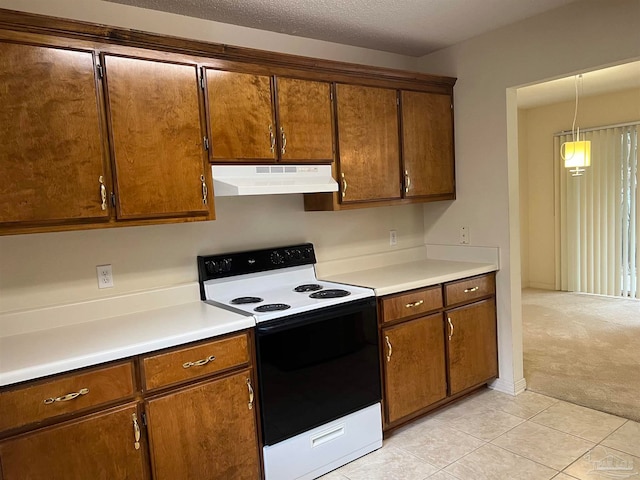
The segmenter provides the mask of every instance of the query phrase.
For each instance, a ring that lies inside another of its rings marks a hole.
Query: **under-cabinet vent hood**
[[[331,165],[213,165],[212,169],[215,196],[263,195],[268,194],[312,193],[338,191],[338,183],[331,177]]]

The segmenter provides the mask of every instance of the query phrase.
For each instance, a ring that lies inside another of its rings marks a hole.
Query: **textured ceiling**
[[[578,0],[106,0],[113,2],[270,31],[413,56],[421,56],[511,23],[524,19]]]

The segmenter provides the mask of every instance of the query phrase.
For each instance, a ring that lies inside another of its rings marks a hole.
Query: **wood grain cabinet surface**
[[[380,299],[379,325],[381,341],[380,360],[382,365],[384,392],[383,402],[384,410],[383,426],[386,431],[396,428],[419,416],[448,403],[480,387],[498,376],[497,337],[495,291],[495,272],[443,284],[387,296]]]
[[[250,370],[244,370],[236,374],[198,384],[148,400],[146,405],[153,478],[158,480],[193,479],[223,479],[254,480],[259,479],[259,456],[255,407],[255,398],[251,392],[253,383]]]
[[[331,163],[333,159],[333,145],[330,83],[249,73],[206,69],[207,91],[211,146],[211,158],[213,162],[237,162],[252,163],[259,162],[272,163],[276,161],[291,163]]]
[[[383,360],[385,380],[386,408],[386,416],[388,423],[392,423],[445,398],[447,394],[447,384],[445,364],[445,351],[441,313],[429,316],[409,321],[382,330],[383,340]]]
[[[118,219],[141,219],[171,217],[206,217],[209,213],[208,204],[214,200],[208,193],[207,178],[209,174],[203,142],[200,111],[198,74],[196,66],[109,55],[102,55],[105,72],[109,126],[116,182],[115,195]]]
[[[441,309],[443,305],[442,292],[441,285],[437,286],[414,290],[408,293],[397,294],[384,297],[381,301],[381,308],[382,320],[384,323],[415,317],[419,315],[423,315],[428,312]]]
[[[497,377],[498,371],[496,333],[496,317],[495,298],[474,303],[446,312],[448,326],[448,359],[449,381],[449,394],[454,395],[476,385],[480,384]]]
[[[96,408],[107,404],[132,398],[136,390],[133,363],[126,362],[71,374],[57,376],[43,381],[29,383],[20,387],[0,392],[0,432],[21,427],[48,419]]]
[[[401,195],[399,174],[400,158],[398,135],[398,116],[396,91],[392,89],[343,84],[336,84],[336,99],[339,163],[340,200],[343,204],[348,203],[382,200],[399,199]]]
[[[409,91],[401,91],[403,162],[403,179],[404,183],[403,194],[405,198],[433,197],[435,199],[455,199],[453,117],[452,113],[453,103],[451,95]]]
[[[170,351],[144,357],[142,361],[143,369],[142,380],[146,390],[150,390],[168,386],[203,377],[238,366],[245,366],[249,364],[248,336],[246,333],[187,347],[177,348]]]
[[[67,480],[228,479],[259,480],[261,473],[257,408],[258,394],[255,384],[251,331],[245,330],[213,339],[105,365],[57,375],[50,378],[2,388],[0,392],[0,479],[5,480]]]
[[[452,89],[457,79],[273,53],[52,18],[0,9],[0,131],[0,235],[206,220],[215,220],[210,163],[333,164],[332,174],[341,186],[340,193],[309,193],[304,196],[305,210],[334,210],[454,199]]]
[[[93,52],[0,41],[0,228],[59,223],[103,222],[109,218],[109,211],[101,196],[101,180],[106,192],[111,184],[101,127],[97,84]]]
[[[124,406],[11,438],[0,443],[0,461],[3,480],[143,480],[148,479],[148,468],[145,450],[139,445],[136,449],[135,422],[139,422],[140,414],[137,404],[129,404]]]

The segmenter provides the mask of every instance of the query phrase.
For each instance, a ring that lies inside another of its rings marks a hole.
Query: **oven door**
[[[256,326],[257,362],[261,394],[260,399],[264,445],[271,445],[338,418],[379,402],[381,397],[376,308],[375,298],[345,303],[309,312],[260,323]]]

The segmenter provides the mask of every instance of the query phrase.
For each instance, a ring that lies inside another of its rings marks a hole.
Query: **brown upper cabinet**
[[[340,201],[344,204],[348,203],[396,199],[400,199],[399,168],[400,163],[398,131],[397,95],[395,90],[382,88],[343,84],[336,85],[339,165]]]
[[[64,222],[105,222],[109,216],[107,189],[111,182],[101,127],[94,53],[90,51],[73,50],[0,41],[0,149],[0,228]]]
[[[401,91],[402,134],[404,198],[431,197],[446,197],[451,198],[455,197],[452,99],[451,95],[411,91]]]
[[[107,107],[112,154],[115,173],[115,202],[118,219],[131,219],[173,217],[206,217],[209,213],[208,203],[214,201],[209,194],[207,161],[201,126],[202,120],[200,107],[198,70],[196,66],[103,54],[102,59],[105,75]]]
[[[308,58],[171,37],[0,9],[0,235],[215,219],[210,163],[305,164],[331,164],[340,192],[304,194],[305,210],[335,210],[455,199],[452,98],[454,78]]]
[[[228,71],[206,69],[207,99],[209,118],[211,158],[212,162],[271,162],[278,161],[292,163],[330,163],[333,158],[333,146],[330,83]]]
[[[338,163],[337,174],[341,189],[337,194],[326,193],[305,195],[305,209],[310,210],[334,210],[382,205],[390,205],[439,200],[455,199],[454,159],[452,97],[450,93],[437,93],[341,84],[336,84],[336,118],[338,137]]]

